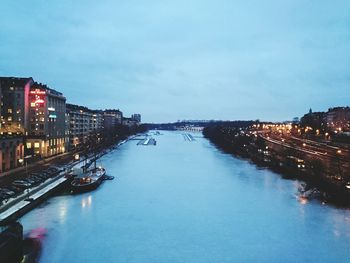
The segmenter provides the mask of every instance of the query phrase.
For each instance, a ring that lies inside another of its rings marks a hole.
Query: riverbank
[[[318,154],[313,151],[309,151],[302,148],[297,148],[283,143],[274,141],[270,138],[265,138],[258,134],[253,132],[246,127],[210,127],[203,130],[204,136],[209,139],[212,143],[225,152],[244,158],[259,166],[268,168],[278,173],[283,177],[287,179],[296,179],[305,181],[305,187],[301,187],[299,193],[300,197],[310,199],[316,198],[323,202],[328,202],[337,206],[350,207],[350,190],[348,187],[346,176],[350,176],[347,169],[342,167],[348,167],[346,160],[342,160],[340,155],[339,161],[336,156],[327,155],[323,156]],[[345,165],[340,166],[339,162],[345,162]],[[342,171],[342,176],[338,175]]]

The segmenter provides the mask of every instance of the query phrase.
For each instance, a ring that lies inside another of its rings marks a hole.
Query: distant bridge
[[[186,126],[182,127],[175,128],[177,129],[175,130],[187,131],[198,132],[202,132],[204,128],[204,127],[187,126]]]

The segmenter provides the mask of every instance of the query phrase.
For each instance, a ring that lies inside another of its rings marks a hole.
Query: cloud
[[[247,119],[285,120],[300,115],[311,106],[316,109],[323,110],[330,106],[343,105],[350,100],[349,88],[350,46],[350,3],[346,1],[306,1],[296,0],[282,1],[272,0],[230,1],[226,0],[208,1],[136,1],[39,1],[17,1],[3,0],[0,21],[0,75],[32,76],[39,81],[44,82],[64,93],[69,101],[95,108],[120,108],[128,114],[141,112],[145,121],[171,121],[184,118]]]

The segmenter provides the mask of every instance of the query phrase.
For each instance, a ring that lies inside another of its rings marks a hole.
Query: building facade
[[[109,109],[104,111],[104,116],[103,114],[104,122],[104,128],[108,130],[108,129],[112,129],[118,125],[124,124],[123,123],[123,113],[119,110],[111,109]]]
[[[26,134],[28,130],[29,118],[29,104],[28,97],[30,89],[34,82],[32,78],[0,77],[1,93],[1,128],[5,129],[9,131],[20,131],[24,134]]]
[[[123,125],[128,126],[130,127],[135,126],[139,124],[139,122],[138,122],[132,118],[130,118],[124,117],[123,120]]]
[[[94,110],[92,111],[93,115],[92,116],[91,129],[93,132],[102,130],[104,127],[104,115],[102,110]]]
[[[72,104],[67,104],[67,116],[69,143],[69,149],[77,149],[81,146],[89,141],[91,135],[97,133],[103,129],[103,111],[91,110],[86,107]]]
[[[2,173],[11,169],[13,169],[23,165],[24,157],[24,152],[23,135],[21,134],[14,134],[2,133],[0,136],[0,173]]]
[[[28,123],[29,119],[28,110],[29,107],[28,96],[30,88],[33,83],[32,78],[0,77],[0,173],[16,168],[23,165],[24,157],[24,137],[28,130]]]
[[[34,156],[47,157],[66,152],[66,142],[65,137],[66,128],[65,130],[66,122],[66,99],[63,94],[47,87],[46,85],[35,83],[30,88],[28,99],[30,107],[29,114],[29,121],[28,132],[26,142],[26,147],[27,151],[32,153]]]
[[[141,123],[141,114],[132,114],[131,119],[137,122],[137,123]]]
[[[337,107],[335,108],[330,108],[326,114],[326,117],[327,127],[332,130],[345,131],[350,131],[350,107]]]

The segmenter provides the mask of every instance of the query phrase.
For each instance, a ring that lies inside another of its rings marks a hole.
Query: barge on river
[[[76,176],[74,178],[71,183],[71,188],[73,192],[74,193],[78,193],[90,191],[96,189],[101,183],[103,181],[106,174],[106,170],[102,167],[95,167],[94,169],[88,170],[84,172],[84,171]]]

